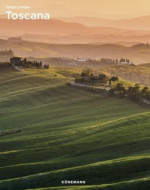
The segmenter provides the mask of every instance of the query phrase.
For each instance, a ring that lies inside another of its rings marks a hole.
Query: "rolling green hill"
[[[57,67],[59,68],[58,72],[62,71],[60,70],[64,70],[63,72],[65,75],[66,71],[63,67],[67,67],[67,74],[70,67],[71,72],[81,73],[85,68],[90,68],[93,73],[104,73],[108,75],[113,76],[111,75],[117,76],[123,79],[123,80],[130,81],[137,84],[141,84],[146,86],[150,86],[150,64],[143,64],[134,66],[121,64],[103,63],[99,60],[95,60],[82,62],[78,62],[77,60],[67,58],[53,57],[49,58],[39,58],[38,59],[34,58],[28,58],[32,61],[41,61],[41,59],[44,64],[48,64],[52,67]],[[72,71],[71,69],[72,67]]]
[[[48,189],[71,190],[81,189],[122,190],[148,190],[150,186],[150,125],[150,110],[135,104],[125,99],[111,98],[89,92],[85,90],[71,87],[66,85],[70,75],[63,74],[71,71],[65,70],[60,72],[54,68],[49,70],[31,69],[27,69],[20,72],[16,71],[11,68],[0,68],[0,190]],[[85,180],[87,185],[62,185],[61,180]]]

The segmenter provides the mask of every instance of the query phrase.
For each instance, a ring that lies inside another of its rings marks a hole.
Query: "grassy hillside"
[[[119,65],[110,66],[100,67],[98,68],[100,69],[96,69],[100,72],[102,72],[109,73],[111,75],[119,76],[120,77],[125,80],[131,81],[135,83],[142,84],[148,86],[150,86],[150,69],[148,65],[149,64],[145,64],[143,67],[143,65],[135,66]]]
[[[71,70],[59,70],[54,68],[46,71],[34,69],[31,70],[27,69],[21,72],[17,72],[11,68],[0,68],[0,134],[4,134],[0,139],[0,189],[5,190],[18,190],[43,188],[54,189],[65,189],[69,190],[82,189],[100,189],[105,190],[120,189],[124,190],[126,189],[135,190],[140,189],[145,190],[149,189],[150,183],[149,177],[150,171],[150,156],[149,152],[150,142],[150,109],[141,107],[125,99],[123,100],[116,98],[106,97],[83,90],[74,88],[66,85],[70,75]],[[61,180],[86,180],[86,186],[67,186],[63,187]]]
[[[66,75],[69,71],[69,73],[80,74],[86,67],[90,68],[92,72],[99,74],[100,73],[104,73],[107,75],[112,76],[114,75],[119,77],[123,79],[124,80],[129,81],[147,86],[150,86],[150,64],[143,64],[134,66],[119,64],[103,63],[99,61],[101,60],[92,60],[91,62],[87,61],[83,62],[79,62],[73,59],[56,57],[52,57],[54,58],[37,58],[39,59],[34,58],[30,58],[31,61],[38,61],[43,60],[41,61],[45,64],[49,64],[52,67],[58,68],[58,70],[56,70],[60,73],[61,71],[66,77]],[[67,66],[67,71],[66,69]],[[65,70],[64,68],[65,66]]]

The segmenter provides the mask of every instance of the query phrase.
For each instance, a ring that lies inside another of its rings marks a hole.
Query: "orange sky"
[[[63,17],[80,16],[99,17],[115,19],[134,17],[141,16],[150,15],[150,0],[0,0],[0,13],[2,16],[5,12],[6,8],[6,6],[11,5],[28,5],[32,7],[31,12],[49,12],[51,15],[51,17]]]

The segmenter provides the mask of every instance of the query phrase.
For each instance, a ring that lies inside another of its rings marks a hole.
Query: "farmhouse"
[[[25,58],[17,57],[13,57],[11,58],[10,59],[10,64],[13,66],[17,66],[29,68],[37,68],[41,69],[39,68],[49,69],[49,65],[47,64],[46,63],[43,67],[42,62],[43,61],[30,61]]]
[[[77,61],[80,62],[85,62],[87,60],[84,58],[77,58]]]
[[[13,65],[21,65],[23,63],[23,59],[20,57],[12,57],[14,58],[10,58],[10,64]]]
[[[126,61],[123,61],[119,63],[126,65],[129,65],[130,63]]]
[[[130,65],[130,60],[129,59],[121,58],[119,62],[121,64],[126,65]]]

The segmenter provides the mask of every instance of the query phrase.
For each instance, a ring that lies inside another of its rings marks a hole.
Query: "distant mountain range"
[[[111,43],[122,43],[120,44],[128,43],[132,43],[132,44],[140,42],[150,42],[150,30],[137,30],[125,29],[114,27],[116,26],[120,27],[119,23],[114,26],[107,24],[108,20],[102,19],[88,18],[76,19],[77,22],[74,22],[75,20],[68,22],[60,20],[52,19],[48,21],[44,20],[8,20],[4,18],[0,18],[0,39],[6,39],[13,36],[21,37],[26,40],[43,42],[50,43],[59,43],[70,44],[74,43],[79,44],[88,43],[92,44]],[[85,19],[87,23],[101,23],[99,27],[93,26],[86,26],[86,23],[82,23]],[[144,23],[141,17],[141,25],[148,22],[147,16]],[[122,21],[110,21],[116,23]],[[138,21],[139,22],[140,18],[138,19],[134,19]],[[125,20],[121,22],[125,22]],[[150,27],[149,25],[146,27]],[[127,25],[127,20],[126,23]]]
[[[39,57],[43,58],[48,57],[64,57],[76,59],[79,58],[85,58],[98,59],[105,58],[118,59],[122,57],[125,58],[129,59],[135,64],[150,63],[150,46],[148,45],[136,45],[128,47],[120,45],[112,44],[97,45],[95,44],[52,44],[35,42],[27,41],[22,41],[16,42],[18,41],[4,40],[0,40],[0,49],[7,50],[12,49],[15,54],[15,56],[30,57],[34,57],[38,58]]]
[[[105,19],[101,18],[87,17],[78,17],[62,18],[58,18],[61,20],[68,22],[77,22],[88,26],[105,27],[111,27],[127,29],[142,30],[150,30],[150,15],[146,16],[140,17],[128,19],[114,20]]]

